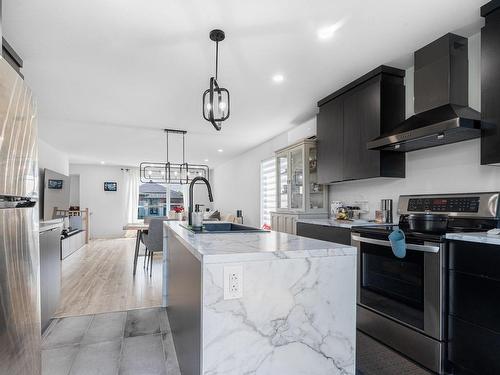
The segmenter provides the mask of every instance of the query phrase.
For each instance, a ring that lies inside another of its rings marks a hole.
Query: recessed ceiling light
[[[276,83],[280,83],[284,81],[284,76],[281,74],[275,74],[272,78],[272,80]]]
[[[206,159],[203,161],[207,162],[210,160],[208,159]]]
[[[224,152],[223,151],[223,149],[218,149],[217,151],[220,153]]]
[[[105,161],[101,161],[100,164],[103,165],[105,164]]]
[[[318,38],[322,40],[329,39],[334,35],[337,30],[341,28],[344,22],[342,21],[337,22],[337,23],[327,26],[318,29],[317,34]]]

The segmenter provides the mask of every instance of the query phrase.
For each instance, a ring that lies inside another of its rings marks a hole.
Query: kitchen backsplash
[[[338,200],[348,203],[365,200],[369,202],[369,212],[364,218],[374,218],[376,210],[380,208],[380,199],[393,199],[395,215],[399,195],[408,194],[453,193],[496,191],[500,191],[500,167],[480,165],[480,139],[473,140],[434,148],[407,153],[406,178],[401,179],[380,178],[334,184],[329,186],[329,202]],[[393,219],[397,220],[396,214]]]

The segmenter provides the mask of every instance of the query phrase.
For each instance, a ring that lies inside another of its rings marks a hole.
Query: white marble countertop
[[[45,220],[41,220],[39,223],[39,232],[43,232],[54,229],[54,228],[58,228],[60,227],[62,231],[63,219],[64,218],[56,218],[58,219]]]
[[[169,235],[173,232],[195,257],[204,263],[237,262],[280,259],[343,256],[353,256],[357,253],[355,247],[276,232],[245,233],[195,234],[181,226],[182,222],[164,222],[164,226],[170,230]]]
[[[500,235],[489,235],[484,232],[473,232],[471,233],[450,233],[446,234],[446,239],[452,240],[456,240],[470,242],[483,243],[496,245],[500,245]]]
[[[316,225],[327,226],[346,228],[350,229],[351,228],[357,226],[363,226],[384,225],[390,225],[388,224],[380,224],[372,221],[372,222],[365,220],[356,220],[352,221],[344,220],[339,220],[327,218],[328,219],[298,219],[297,222]]]

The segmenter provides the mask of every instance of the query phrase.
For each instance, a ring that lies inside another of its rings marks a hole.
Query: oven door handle
[[[377,239],[362,237],[358,235],[352,234],[351,236],[352,240],[364,243],[368,243],[373,244],[389,247],[391,246],[390,241],[381,240]],[[419,251],[431,253],[438,253],[440,249],[439,246],[420,245],[416,244],[406,244],[406,248],[409,250]]]

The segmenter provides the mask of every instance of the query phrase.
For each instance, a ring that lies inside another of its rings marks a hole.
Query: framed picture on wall
[[[116,192],[117,190],[117,182],[104,182],[104,191]]]

